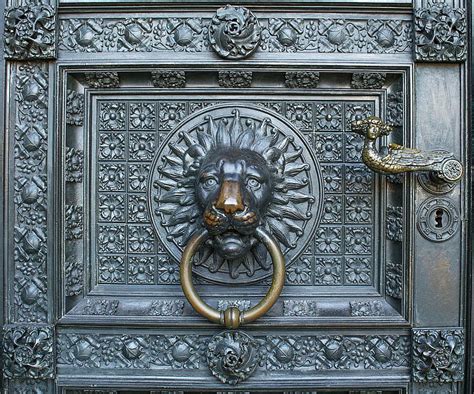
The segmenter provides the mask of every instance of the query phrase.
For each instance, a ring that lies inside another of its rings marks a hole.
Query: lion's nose
[[[243,211],[245,207],[244,206],[241,189],[239,182],[233,181],[224,181],[219,192],[219,194],[215,203],[215,207],[220,210],[228,214],[233,214],[239,211]]]

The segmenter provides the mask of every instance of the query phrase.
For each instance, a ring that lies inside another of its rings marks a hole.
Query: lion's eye
[[[201,178],[201,182],[206,189],[210,189],[215,187],[218,183],[218,180],[214,177],[206,177],[202,179]]]
[[[253,177],[248,177],[246,181],[246,185],[250,188],[256,190],[260,188],[261,187],[261,183],[257,178]]]

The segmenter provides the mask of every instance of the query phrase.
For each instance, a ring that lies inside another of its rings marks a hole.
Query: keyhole
[[[437,209],[435,212],[435,219],[434,217],[435,223],[435,227],[438,228],[442,228],[443,226],[443,220],[444,210],[442,209]]]

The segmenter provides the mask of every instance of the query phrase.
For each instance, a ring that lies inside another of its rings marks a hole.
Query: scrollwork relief
[[[31,4],[7,8],[5,11],[5,57],[11,59],[52,59],[56,57],[56,11],[52,6],[45,4],[31,2]]]
[[[451,382],[462,381],[464,377],[464,333],[462,328],[444,329],[413,329],[413,338],[412,342],[413,360],[412,374],[415,382],[428,383],[447,383]]]
[[[4,327],[3,340],[3,359],[4,367],[3,371],[4,377],[8,379],[17,378],[21,378],[44,379],[53,378],[55,373],[53,358],[53,327],[49,326],[21,325],[8,325]]]
[[[466,60],[467,54],[467,33],[466,10],[463,8],[453,8],[442,0],[433,0],[427,7],[417,8],[414,14],[415,38],[415,56],[417,61],[440,62],[461,62]]]
[[[209,42],[211,46],[218,55],[224,58],[233,59],[240,59],[250,56],[258,47],[261,37],[261,29],[260,24],[254,14],[246,8],[227,5],[225,7],[218,9],[209,26]]]

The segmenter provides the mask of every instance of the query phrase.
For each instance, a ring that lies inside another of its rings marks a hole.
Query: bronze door
[[[217,3],[115,3],[60,0],[57,4],[11,1],[5,12],[5,175],[3,379],[7,393],[174,392],[245,392],[467,393],[468,215],[467,35],[466,12],[462,2],[374,2],[368,5],[309,2],[291,6],[277,1],[224,6]]]

